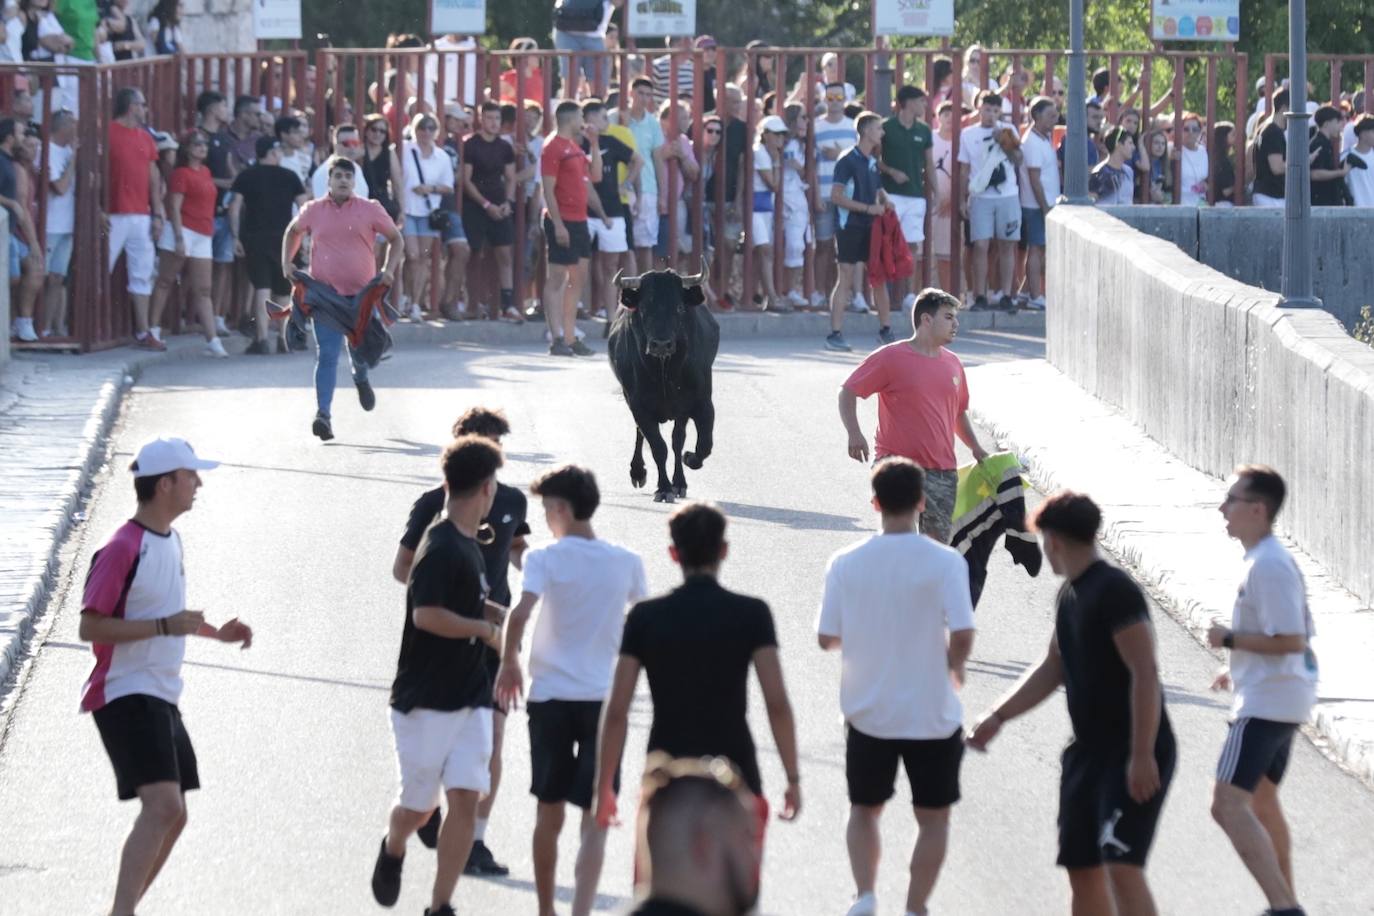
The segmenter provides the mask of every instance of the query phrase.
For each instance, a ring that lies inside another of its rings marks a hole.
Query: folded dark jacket
[[[355,295],[347,296],[301,269],[292,273],[292,308],[289,314],[291,322],[303,330],[306,320],[314,319],[345,335],[355,356],[370,368],[374,368],[394,344],[387,328],[399,316],[383,300],[391,286],[380,273]],[[274,310],[271,316],[275,319],[287,316],[286,310]]]

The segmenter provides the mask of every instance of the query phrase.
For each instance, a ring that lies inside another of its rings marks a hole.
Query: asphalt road
[[[240,615],[257,630],[251,651],[194,641],[188,651],[183,713],[196,744],[204,788],[189,798],[190,824],[141,914],[372,913],[368,876],[397,783],[386,704],[401,628],[403,590],[389,576],[394,548],[412,498],[437,479],[436,457],[454,417],[472,403],[503,407],[512,422],[504,479],[521,486],[554,462],[577,461],[597,470],[603,493],[597,533],[642,552],[655,591],[678,581],[666,549],[666,508],[628,484],[633,428],[604,360],[556,360],[534,352],[452,347],[402,350],[374,375],[380,407],[364,416],[343,377],[335,409],[337,441],[324,446],[308,435],[313,408],[307,357],[177,363],[150,369],[128,400],[85,524],[70,549],[69,588],[50,611],[52,628],[12,707],[0,748],[0,914],[98,913],[108,904],[118,852],[136,809],[119,802],[94,725],[77,713],[78,692],[92,659],[76,638],[80,584],[93,549],[134,507],[125,466],[140,440],[160,432],[180,434],[225,466],[208,474],[194,511],[181,520],[191,604],[214,621]],[[860,356],[824,353],[811,341],[728,341],[716,366],[717,451],[689,480],[691,495],[715,500],[730,514],[732,550],[723,581],[772,603],[801,740],[805,808],[799,822],[770,828],[761,910],[775,914],[842,914],[853,892],[844,845],[843,733],[838,706],[839,659],[816,649],[812,626],[829,553],[875,528],[863,467],[847,459],[833,392]],[[987,756],[967,755],[949,856],[931,906],[941,914],[1054,913],[1065,909],[1066,883],[1054,866],[1057,759],[1069,731],[1061,699],[1007,728]],[[1156,609],[1160,655],[1181,757],[1149,869],[1161,910],[1171,914],[1254,914],[1264,902],[1208,813],[1212,769],[1225,731],[1226,703],[1206,689],[1216,661]],[[1299,888],[1310,914],[1374,912],[1369,836],[1374,835],[1374,795],[1303,742],[1297,747],[1283,796],[1291,816]],[[1032,581],[998,549],[977,620],[979,629],[964,700],[969,717],[979,712],[1044,650],[1056,582],[1048,569]],[[528,746],[523,713],[515,714],[508,732],[506,777],[487,842],[513,869],[508,880],[462,880],[455,902],[460,913],[533,913]],[[885,859],[878,891],[882,913],[901,912],[913,828],[904,785],[884,818]],[[631,836],[622,828],[611,837],[598,910],[615,913],[629,902]],[[971,333],[955,347],[970,362],[1041,355],[1037,338]],[[433,855],[413,841],[399,911],[419,914],[428,901]],[[756,690],[751,715],[767,788],[776,805],[783,778]],[[641,765],[650,710],[642,684],[625,761],[628,774]],[[562,896],[570,899],[575,838],[566,830],[558,872]],[[870,428],[875,407],[863,404],[861,416]]]

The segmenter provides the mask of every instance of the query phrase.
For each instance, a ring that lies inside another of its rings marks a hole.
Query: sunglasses
[[[357,139],[352,139],[350,140],[343,140],[339,142],[339,145],[346,148],[356,148],[362,146],[362,141]]]
[[[720,135],[723,131],[719,128],[707,128],[705,131],[706,134]]]
[[[422,123],[417,128],[418,131],[427,132],[433,132],[437,130],[437,125],[433,123]]]
[[[367,133],[378,133],[384,135],[388,133],[388,129],[384,126],[373,126],[367,128]]]
[[[844,93],[835,94],[827,93],[825,97],[826,101],[844,101],[845,97]]]

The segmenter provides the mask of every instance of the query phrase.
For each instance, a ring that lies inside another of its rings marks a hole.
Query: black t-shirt
[[[240,236],[247,240],[275,241],[278,246],[286,229],[293,217],[293,205],[297,197],[306,192],[297,174],[286,167],[255,164],[239,174],[233,182],[232,191],[242,197],[243,205],[240,220]]]
[[[430,526],[420,542],[407,584],[405,621],[396,675],[391,692],[391,707],[403,713],[419,708],[446,711],[490,706],[492,699],[492,678],[484,657],[488,647],[478,638],[456,639],[441,637],[416,628],[412,619],[416,606],[438,606],[470,619],[482,619],[487,589],[482,557],[476,541],[465,536],[453,525],[447,522]]]
[[[1271,122],[1261,131],[1256,154],[1254,191],[1272,198],[1285,198],[1285,177],[1281,172],[1276,174],[1270,169],[1269,154],[1286,155],[1286,141],[1284,129]]]
[[[724,126],[723,148],[725,179],[725,201],[727,206],[733,203],[736,198],[740,159],[747,143],[748,133],[745,123],[738,119],[730,119]],[[706,182],[706,200],[713,203],[715,199],[715,182],[720,171],[719,164]]]
[[[509,606],[511,597],[508,579],[509,555],[513,540],[530,532],[526,519],[527,499],[521,491],[505,484],[498,483],[492,507],[485,521],[493,527],[494,539],[489,545],[479,545],[484,564],[491,601]],[[445,493],[442,486],[425,492],[413,504],[400,544],[411,551],[416,551],[426,531],[441,516],[445,503]]]
[[[624,206],[620,198],[618,175],[618,165],[630,166],[634,156],[634,151],[620,139],[606,134],[600,134],[599,145],[602,162],[602,171],[600,179],[595,182],[594,186],[606,216],[610,218],[625,217]],[[580,140],[580,145],[584,153],[590,153],[590,144],[585,137]]]
[[[224,127],[207,137],[208,147],[206,165],[210,170],[212,179],[226,180],[234,177],[230,163],[230,155],[236,140]],[[217,198],[217,208],[227,207],[226,197],[229,192],[220,188]]]
[[[673,901],[651,897],[641,902],[638,906],[629,912],[626,916],[706,916],[703,912],[692,907]]]
[[[1099,559],[1076,579],[1061,586],[1057,600],[1056,637],[1062,663],[1068,706],[1076,743],[1114,750],[1130,749],[1131,676],[1114,643],[1115,633],[1150,618],[1143,593],[1125,572]]]
[[[505,167],[515,163],[515,155],[512,146],[499,136],[490,141],[485,140],[479,133],[475,133],[465,141],[462,152],[462,163],[472,166],[472,182],[481,194],[495,206],[506,202]],[[466,198],[466,203],[476,205],[470,198]]]
[[[648,751],[661,750],[675,757],[723,756],[738,767],[747,785],[757,796],[763,793],[753,740],[747,722],[747,680],[753,655],[758,649],[777,646],[774,622],[766,602],[727,591],[711,576],[695,576],[666,596],[639,602],[626,617],[620,654],[635,658],[647,673],[654,709]]]
[[[1311,190],[1311,205],[1316,206],[1342,206],[1346,204],[1345,195],[1346,186],[1343,178],[1320,180],[1314,178],[1310,180]],[[1312,170],[1335,170],[1339,167],[1337,163],[1334,148],[1330,139],[1321,133],[1317,133],[1312,138],[1309,145],[1309,153],[1316,152],[1316,158],[1309,163]]]

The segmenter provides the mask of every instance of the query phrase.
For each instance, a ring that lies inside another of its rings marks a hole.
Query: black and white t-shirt
[[[479,545],[484,563],[491,600],[502,605],[508,605],[512,602],[508,579],[510,549],[515,538],[528,534],[530,530],[526,520],[527,500],[524,494],[513,487],[498,482],[495,498],[485,522],[493,528],[494,538],[490,544]],[[400,544],[413,552],[417,550],[425,532],[443,513],[445,502],[444,488],[440,486],[425,492],[413,503]]]

